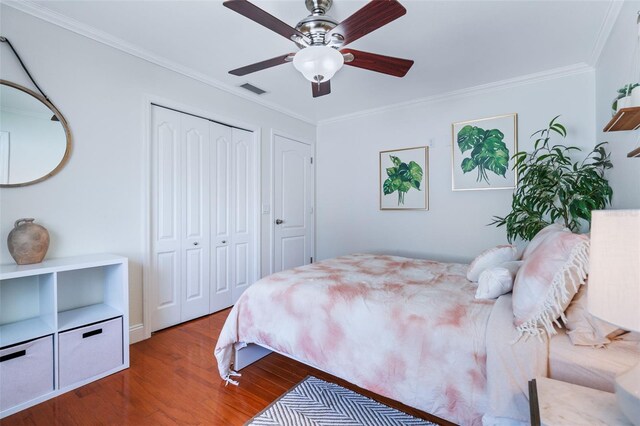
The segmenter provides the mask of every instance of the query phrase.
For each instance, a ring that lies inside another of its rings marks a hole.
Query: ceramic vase
[[[48,249],[50,240],[49,233],[43,226],[34,223],[34,218],[23,218],[16,221],[13,228],[10,232],[7,240],[9,252],[18,265],[22,265],[40,263],[44,258]]]

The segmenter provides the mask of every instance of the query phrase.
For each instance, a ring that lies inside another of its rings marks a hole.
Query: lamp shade
[[[624,329],[634,331],[640,331],[640,210],[603,210],[592,212],[588,302],[588,308],[591,314]]]
[[[310,46],[298,51],[293,58],[293,64],[296,69],[303,74],[306,79],[310,81],[319,83],[325,81],[330,80],[333,76],[344,64],[344,59],[341,53],[334,48],[326,46]]]

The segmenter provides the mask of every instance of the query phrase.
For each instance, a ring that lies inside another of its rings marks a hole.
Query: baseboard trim
[[[129,332],[130,336],[130,344],[133,344],[146,339],[144,325],[142,324],[138,324],[130,326]]]

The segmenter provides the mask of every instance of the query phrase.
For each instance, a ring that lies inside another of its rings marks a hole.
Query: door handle
[[[279,225],[285,222],[281,219],[276,219],[275,222],[275,224]]]
[[[193,242],[193,245],[196,246],[200,243],[197,242]]]

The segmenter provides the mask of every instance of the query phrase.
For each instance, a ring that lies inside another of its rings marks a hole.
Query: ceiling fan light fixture
[[[304,77],[311,82],[318,83],[330,80],[334,75],[344,64],[344,60],[343,56],[337,49],[327,46],[312,46],[299,50],[293,58],[293,64],[296,69],[303,74]]]

